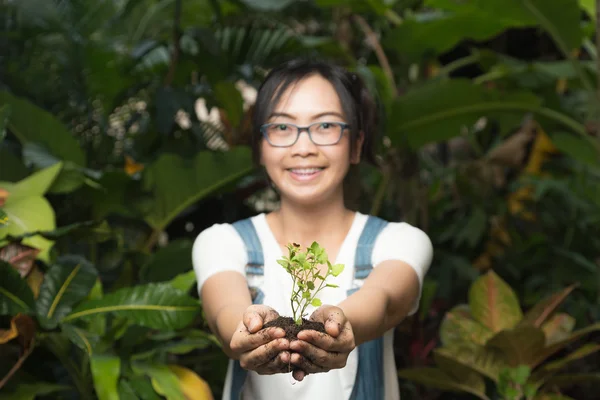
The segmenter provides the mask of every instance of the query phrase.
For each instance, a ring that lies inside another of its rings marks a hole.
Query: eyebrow
[[[311,119],[317,119],[321,118],[325,116],[335,116],[344,119],[343,115],[337,112],[333,111],[328,111],[326,112],[321,113],[314,115],[313,115]],[[287,113],[281,112],[274,112],[270,115],[269,119],[275,117],[283,117],[293,119],[297,119],[292,115]]]

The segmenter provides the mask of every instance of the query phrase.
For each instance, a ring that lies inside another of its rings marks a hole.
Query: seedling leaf
[[[344,270],[345,266],[342,264],[334,264],[331,270],[331,274],[334,276],[338,276]]]

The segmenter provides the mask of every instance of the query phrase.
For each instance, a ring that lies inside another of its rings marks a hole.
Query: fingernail
[[[257,320],[256,322],[256,319],[253,319],[250,324],[250,329],[251,331],[255,331],[258,327],[259,324]]]

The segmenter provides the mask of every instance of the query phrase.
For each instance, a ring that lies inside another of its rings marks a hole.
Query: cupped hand
[[[293,375],[296,380],[301,381],[307,374],[325,372],[334,369],[343,368],[351,351],[355,348],[355,340],[352,328],[343,311],[338,306],[324,305],[314,311],[310,318],[313,321],[324,323],[326,333],[319,332],[314,330],[304,330],[298,333],[296,341],[292,341],[289,348],[293,352],[291,356],[291,362],[296,368]]]
[[[266,375],[289,372],[290,364],[289,341],[285,338],[285,332],[282,328],[272,327],[263,329],[263,325],[279,317],[278,313],[270,307],[262,305],[253,305],[247,308],[230,342],[230,348],[238,357],[242,368],[255,371],[260,374]]]

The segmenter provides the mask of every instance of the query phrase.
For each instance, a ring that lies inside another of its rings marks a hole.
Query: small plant
[[[313,242],[311,246],[306,248],[306,252],[301,252],[299,244],[293,243],[287,245],[288,255],[277,261],[290,275],[293,281],[292,293],[290,299],[293,315],[293,319],[298,326],[302,324],[302,320],[305,315],[306,308],[310,305],[318,307],[322,304],[321,300],[315,296],[325,287],[337,288],[337,285],[325,283],[328,276],[338,276],[344,269],[344,264],[338,264],[332,265],[329,260],[326,251],[317,242]],[[319,266],[327,265],[327,270],[324,277],[321,273]]]
[[[498,394],[505,400],[529,400],[534,399],[537,389],[535,386],[528,382],[531,374],[531,368],[525,365],[521,365],[514,368],[504,368],[500,370],[498,385]]]
[[[512,288],[491,269],[475,281],[468,292],[469,303],[455,306],[446,315],[440,327],[440,338],[443,345],[432,351],[436,367],[421,367],[401,369],[398,374],[402,378],[450,392],[467,392],[482,400],[501,398],[505,400],[542,399],[570,399],[560,393],[561,388],[575,384],[597,379],[594,374],[578,373],[559,373],[573,362],[600,350],[600,346],[594,343],[583,343],[569,354],[555,357],[564,349],[573,345],[589,334],[600,331],[600,323],[595,323],[574,331],[575,319],[567,313],[556,311],[577,285],[572,285],[557,292],[538,303],[523,314],[518,298]]]

